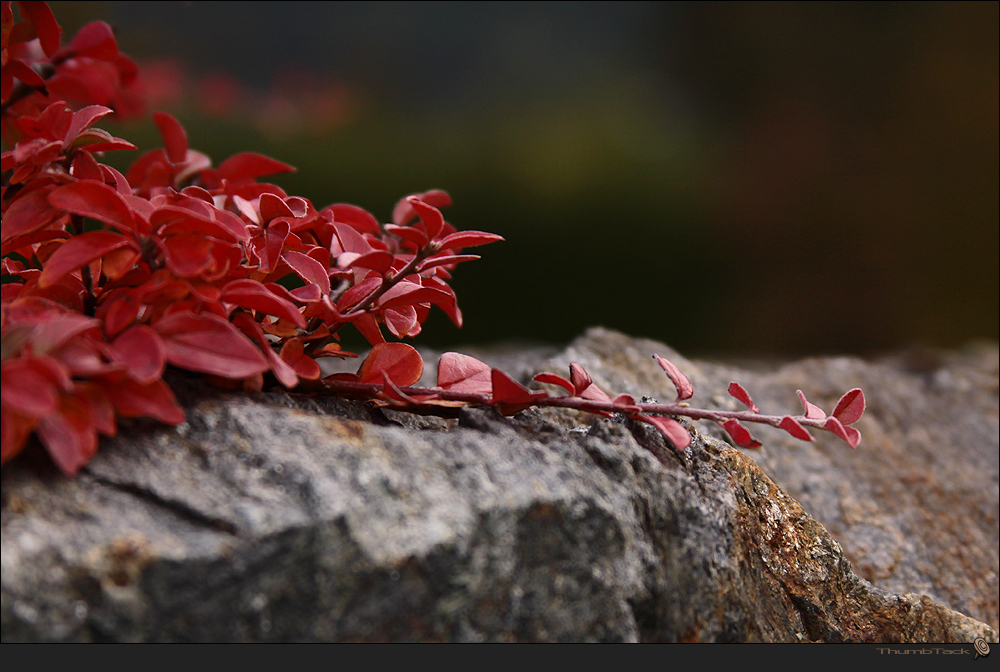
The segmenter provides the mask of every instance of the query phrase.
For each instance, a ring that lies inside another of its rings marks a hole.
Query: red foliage
[[[120,54],[110,27],[98,21],[87,25],[63,47],[60,28],[45,2],[18,2],[21,20],[15,23],[12,2],[3,2],[2,134],[8,150],[2,153],[3,352],[2,461],[20,452],[34,431],[63,472],[75,474],[96,452],[98,434],[115,435],[115,415],[153,417],[168,423],[181,423],[184,415],[162,377],[167,365],[234,381],[250,390],[260,389],[271,376],[287,388],[322,376],[316,358],[352,356],[337,345],[340,328],[353,324],[374,347],[355,378],[359,381],[411,385],[419,379],[424,364],[412,346],[385,342],[382,324],[396,337],[415,336],[434,304],[458,324],[462,318],[448,280],[457,263],[477,258],[460,250],[502,239],[484,232],[457,232],[437,208],[451,203],[444,191],[404,198],[394,211],[395,224],[384,227],[361,207],[340,204],[321,209],[258,178],[292,170],[291,166],[254,153],[238,154],[214,168],[206,156],[190,149],[185,129],[168,113],[153,114],[165,147],[142,154],[124,176],[100,162],[101,152],[136,147],[92,126],[105,115],[136,112],[127,90],[137,73],[130,60]]]
[[[798,416],[761,416],[746,390],[735,382],[728,390],[750,410],[729,412],[692,409],[681,401],[694,395],[690,380],[670,361],[654,355],[678,391],[675,404],[637,403],[630,395],[609,396],[578,363],[571,364],[569,379],[543,372],[534,381],[561,386],[567,397],[525,387],[506,374],[466,355],[447,353],[439,360],[437,388],[415,388],[423,372],[423,359],[411,345],[387,342],[382,325],[396,338],[414,337],[434,305],[460,327],[463,319],[449,281],[456,264],[479,258],[461,250],[502,240],[497,234],[456,230],[440,212],[452,199],[438,189],[402,198],[386,225],[358,206],[337,204],[320,209],[258,178],[294,170],[286,164],[254,153],[240,153],[214,168],[207,156],[190,149],[186,132],[176,119],[162,111],[153,115],[165,147],[142,154],[124,175],[99,162],[104,151],[136,148],[92,125],[108,114],[130,115],[142,109],[132,90],[137,68],[119,52],[111,29],[100,21],[85,25],[68,44],[61,46],[61,30],[45,2],[17,2],[22,20],[14,22],[12,3],[3,1],[2,9],[2,137],[9,150],[2,153],[2,431],[2,463],[20,453],[34,432],[62,471],[72,476],[95,455],[99,435],[114,436],[117,416],[145,416],[176,425],[185,417],[163,375],[169,365],[255,392],[271,385],[355,396],[406,411],[448,413],[463,405],[491,405],[506,415],[539,405],[575,408],[606,416],[619,415],[655,426],[678,451],[687,448],[692,437],[672,415],[718,421],[741,447],[760,446],[740,422],[769,423],[802,440],[813,440],[805,427],[828,430],[856,448],[861,434],[850,425],[859,419],[866,403],[860,389],[846,393],[830,418],[798,392],[806,413]],[[339,348],[339,331],[350,324],[373,346],[357,373],[322,377],[317,358],[355,356]]]

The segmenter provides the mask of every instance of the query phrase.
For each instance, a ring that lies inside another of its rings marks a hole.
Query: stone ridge
[[[602,419],[582,424],[533,410],[505,419],[489,409],[464,409],[456,421],[378,411],[349,400],[268,393],[246,398],[177,379],[189,420],[175,430],[137,421],[103,448],[74,481],[63,478],[37,450],[5,466],[2,478],[0,622],[4,641],[802,641],[969,642],[979,636],[996,643],[995,630],[921,595],[887,593],[854,574],[837,541],[746,455],[701,432],[683,455],[675,454],[650,427]]]

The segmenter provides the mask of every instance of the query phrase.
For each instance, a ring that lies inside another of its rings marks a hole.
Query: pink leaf
[[[814,437],[796,420],[789,416],[785,416],[779,424],[779,427],[783,429],[795,438],[806,441],[815,441]]]
[[[573,383],[575,395],[579,396],[582,392],[593,384],[593,380],[582,366],[575,362],[570,364],[571,382]]]
[[[738,445],[744,448],[756,448],[761,446],[762,444],[752,437],[751,433],[735,419],[729,419],[722,423],[723,427]]]
[[[622,393],[616,396],[612,401],[613,405],[623,413],[630,415],[634,415],[639,413],[641,409],[635,403],[634,398],[630,395]]]
[[[840,420],[835,417],[829,417],[824,424],[824,428],[830,431],[850,445],[852,449],[858,446],[861,439],[861,435],[859,431],[852,427],[843,425]]]
[[[866,407],[866,402],[862,390],[858,388],[854,388],[845,393],[838,402],[832,415],[845,425],[850,425],[857,421],[862,415]]]
[[[492,394],[492,381],[491,368],[485,363],[471,356],[453,352],[446,352],[439,357],[437,377],[437,386],[443,389],[461,392]]]
[[[383,371],[382,375],[383,383],[383,396],[393,401],[400,402],[411,405],[419,405],[418,401],[402,392],[398,386],[394,384],[387,374]]]
[[[551,384],[559,386],[566,390],[570,396],[575,395],[575,389],[572,383],[564,378],[555,374],[549,373],[540,373],[533,377],[533,380],[540,383]]]
[[[811,419],[823,419],[827,417],[824,411],[810,402],[808,402],[804,394],[801,390],[797,390],[797,394],[804,409],[805,417]]]
[[[399,386],[410,386],[419,380],[423,372],[423,361],[418,352],[411,346],[401,343],[380,343],[375,345],[360,367],[358,374],[361,383],[381,383],[383,374],[387,375]]]
[[[689,446],[691,442],[691,436],[687,430],[677,421],[667,417],[639,415],[638,419],[653,425],[658,429],[676,450],[683,450]]]
[[[747,406],[752,413],[759,413],[759,409],[754,403],[748,393],[743,386],[736,382],[731,382],[728,388],[729,394]]]
[[[516,406],[531,405],[539,399],[546,398],[549,394],[543,390],[534,391],[529,389],[512,379],[509,375],[498,369],[492,369],[491,378],[493,393],[491,401],[492,405],[501,404],[507,404]]]
[[[653,354],[655,358],[676,387],[678,394],[676,401],[687,399],[693,396],[693,387],[688,378],[672,363],[668,360],[658,355]]]

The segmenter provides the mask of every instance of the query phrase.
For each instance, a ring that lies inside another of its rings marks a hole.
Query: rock
[[[998,344],[977,344],[959,352],[910,351],[872,362],[844,357],[744,366],[701,361],[691,362],[653,341],[634,339],[603,329],[592,329],[546,365],[564,370],[571,359],[584,365],[597,382],[613,393],[647,394],[669,402],[677,393],[649,356],[654,352],[676,360],[695,385],[694,406],[736,410],[745,408],[725,392],[730,381],[740,381],[764,413],[801,413],[795,390],[802,389],[810,400],[831,411],[841,394],[854,386],[863,388],[869,406],[857,426],[864,436],[856,452],[831,435],[819,432],[815,443],[803,443],[772,427],[749,427],[765,448],[744,452],[838,540],[859,576],[893,593],[919,593],[999,629],[1000,498],[998,494],[1000,442],[998,419]],[[722,429],[700,422],[701,430],[725,440]]]
[[[992,374],[992,410],[984,429],[972,406],[948,417],[964,418],[953,434],[933,423],[939,412],[910,425],[909,405],[921,390],[906,387],[905,369],[890,363],[870,365],[854,360],[816,360],[758,373],[739,372],[758,404],[794,410],[796,384],[816,401],[861,381],[871,401],[864,442],[856,453],[834,440],[805,444],[767,435],[766,451],[751,457],[725,444],[706,427],[682,455],[671,450],[651,428],[545,409],[503,418],[490,409],[465,409],[452,421],[372,409],[353,401],[273,392],[250,396],[225,393],[182,378],[173,382],[187,410],[187,422],[175,429],[135,421],[101,449],[75,480],[62,477],[38,449],[4,466],[2,477],[0,624],[4,641],[882,641],[997,641],[995,629],[947,607],[956,607],[983,620],[996,617],[996,348],[991,375],[970,377],[980,355],[969,355],[967,368],[948,360],[941,394],[974,394]],[[673,355],[664,346],[594,329],[559,354],[526,351],[509,361],[519,372],[580,362],[610,391],[673,398],[650,354]],[[993,544],[959,554],[970,567],[960,584],[955,573],[920,573],[919,567],[938,558],[909,527],[940,512],[928,500],[962,506],[942,514],[964,522],[968,532],[935,528],[976,541],[993,535]],[[879,499],[876,476],[857,477],[869,462],[900,479],[912,495],[906,510],[891,509],[889,495]],[[946,467],[916,440],[953,440],[961,432],[987,446],[966,444],[967,460]],[[702,394],[726,389],[715,382],[734,370],[718,363],[689,363],[676,356]],[[911,451],[929,461],[930,475],[916,479],[917,465],[900,467]],[[876,587],[852,571],[852,563],[877,571]],[[846,554],[821,522],[841,531],[851,544]],[[869,383],[885,380],[903,385],[876,392]],[[995,586],[976,603],[977,589]]]

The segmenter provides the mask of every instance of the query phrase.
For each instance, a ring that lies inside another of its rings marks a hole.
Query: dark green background
[[[54,2],[54,12],[70,34],[87,19],[102,18],[115,26],[123,50],[144,64],[170,57],[183,77],[168,108],[187,126],[191,145],[219,161],[238,151],[259,151],[297,166],[300,172],[274,181],[317,204],[354,202],[386,221],[400,196],[434,187],[449,190],[456,203],[445,215],[458,227],[498,232],[508,240],[482,249],[483,259],[458,268],[454,283],[467,323],[460,332],[441,314],[432,315],[418,341],[438,346],[512,339],[564,342],[596,324],[665,341],[686,354],[779,355],[846,352],[868,354],[915,344],[950,346],[998,334],[998,3],[410,3]],[[221,96],[220,74],[241,87],[237,104],[216,114],[198,100]],[[115,129],[147,150],[159,142],[150,122]],[[326,117],[299,109],[310,93],[334,95]]]

